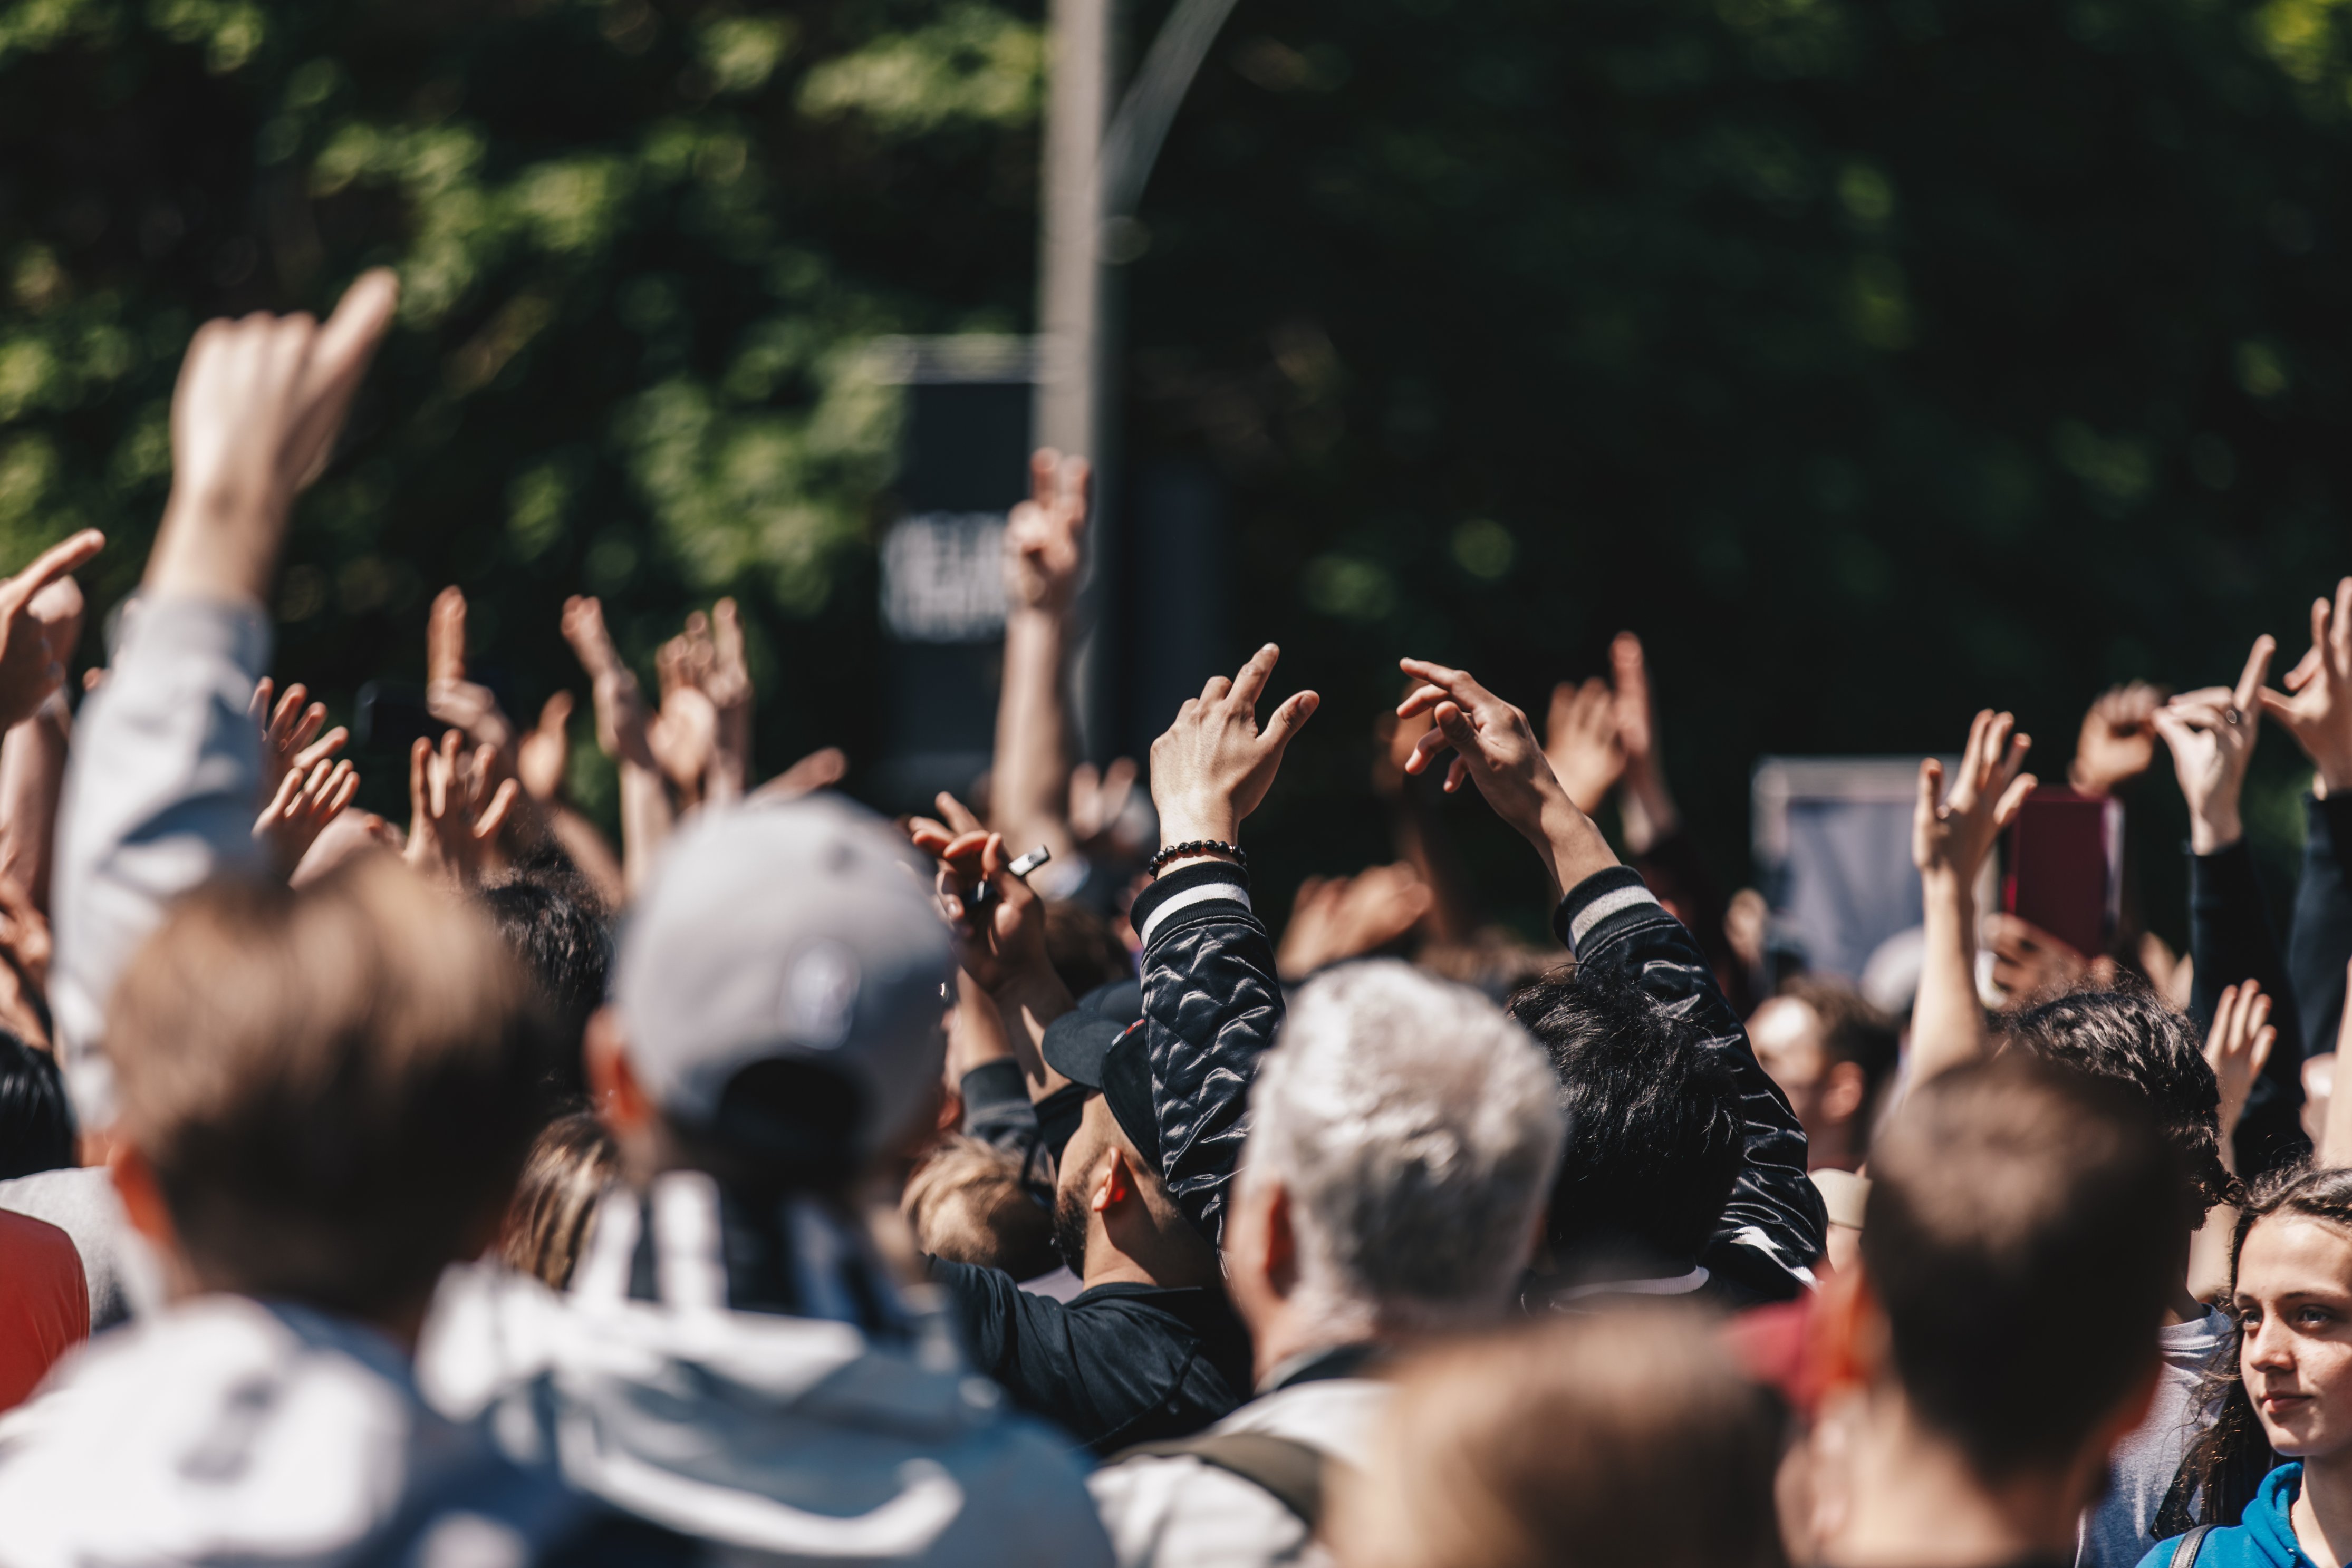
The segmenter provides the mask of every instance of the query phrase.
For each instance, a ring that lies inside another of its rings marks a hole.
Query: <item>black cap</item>
[[[1153,1173],[1159,1173],[1160,1155],[1150,1062],[1141,1021],[1125,1023],[1078,1010],[1054,1020],[1045,1030],[1041,1051],[1048,1065],[1075,1083],[1101,1092],[1116,1122]]]

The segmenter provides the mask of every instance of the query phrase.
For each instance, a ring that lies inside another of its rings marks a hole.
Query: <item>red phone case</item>
[[[2004,904],[2007,910],[2070,945],[2087,958],[2103,954],[2111,939],[2120,913],[2120,804],[2109,799],[2083,795],[2063,786],[2038,788],[2027,798],[2009,832],[2008,863],[2004,877]]]

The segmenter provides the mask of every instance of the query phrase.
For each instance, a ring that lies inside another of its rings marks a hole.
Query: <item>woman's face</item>
[[[2286,1458],[2320,1458],[2352,1448],[2352,1234],[2328,1223],[2289,1213],[2256,1221],[2242,1249],[2234,1301],[2242,1323],[2242,1376],[2273,1448]]]

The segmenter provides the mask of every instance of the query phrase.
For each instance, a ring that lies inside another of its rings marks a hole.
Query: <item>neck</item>
[[[1401,1337],[1394,1330],[1380,1327],[1374,1313],[1362,1310],[1312,1310],[1294,1296],[1283,1299],[1262,1322],[1250,1323],[1254,1351],[1253,1380],[1261,1386],[1275,1369],[1301,1355],[1345,1345],[1369,1343],[1393,1343]]]
[[[1844,1568],[1984,1568],[2035,1557],[2070,1561],[2075,1552],[2078,1515],[2089,1491],[2077,1463],[2056,1474],[2036,1468],[1997,1484],[1981,1479],[1957,1446],[1922,1426],[1900,1391],[1881,1387],[1855,1396],[1846,1462],[1844,1516],[1824,1535],[1821,1553],[1824,1562]]]
[[[1180,1236],[1148,1228],[1136,1228],[1135,1233],[1122,1239],[1097,1218],[1089,1229],[1081,1277],[1085,1288],[1109,1283],[1142,1283],[1169,1289],[1221,1284],[1223,1276],[1215,1255],[1188,1225]]]
[[[2352,1560],[2352,1448],[2323,1457],[2305,1457],[2300,1491],[2290,1511],[2290,1519],[2301,1549],[2316,1568],[2342,1568]]]
[[[1850,1126],[1842,1124],[1808,1132],[1808,1169],[1819,1170],[1829,1169],[1851,1172],[1857,1170],[1862,1164],[1859,1150],[1855,1148]]]

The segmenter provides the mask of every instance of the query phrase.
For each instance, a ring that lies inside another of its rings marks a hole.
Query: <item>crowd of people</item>
[[[191,341],[172,411],[173,489],[142,580],[71,706],[93,532],[63,541],[0,587],[0,1568],[238,1564],[828,1563],[1932,1568],[2343,1568],[2352,1558],[2352,1097],[2328,1093],[2352,948],[2351,579],[2312,607],[2309,653],[2273,688],[2266,635],[2231,686],[2107,693],[2086,716],[2069,784],[2112,797],[2168,752],[2192,819],[2187,955],[2125,923],[2093,954],[1977,902],[2000,836],[2037,786],[2010,715],[1979,714],[1958,765],[1921,764],[1913,841],[1923,901],[1916,982],[1874,993],[1771,961],[1755,894],[1723,896],[1674,807],[1640,642],[1620,636],[1607,674],[1551,693],[1544,730],[1469,672],[1409,657],[1375,751],[1396,861],[1303,885],[1275,941],[1241,841],[1318,697],[1279,689],[1273,645],[1181,705],[1143,766],[1072,767],[1065,659],[1086,540],[1087,465],[1046,452],[1006,530],[1004,677],[993,766],[967,795],[893,822],[841,796],[838,751],[757,779],[742,624],[724,601],[662,648],[649,696],[584,597],[563,612],[622,789],[619,849],[563,798],[572,696],[557,692],[527,728],[468,674],[465,598],[445,591],[427,626],[431,737],[413,745],[405,827],[360,810],[347,733],[271,664],[270,593],[295,497],[325,465],[398,299],[391,275],[369,273],[332,314],[210,322]],[[2247,764],[2264,724],[2284,728],[2315,769],[2292,928],[2274,930],[2240,817]],[[1445,821],[1486,809],[1523,836],[1556,900],[1549,946],[1486,924]]]

